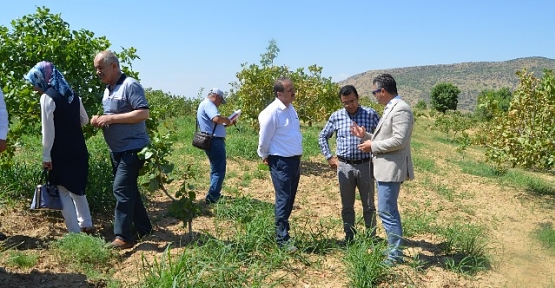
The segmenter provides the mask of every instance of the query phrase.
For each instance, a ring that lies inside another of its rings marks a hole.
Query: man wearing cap
[[[221,197],[221,191],[226,172],[226,148],[225,146],[226,128],[234,124],[236,120],[231,121],[227,117],[221,116],[218,107],[226,102],[223,91],[218,88],[214,88],[209,91],[207,96],[199,105],[197,111],[197,120],[201,131],[211,134],[213,133],[210,149],[204,151],[209,159],[211,168],[210,177],[210,187],[205,199],[205,203],[209,204],[217,202]]]

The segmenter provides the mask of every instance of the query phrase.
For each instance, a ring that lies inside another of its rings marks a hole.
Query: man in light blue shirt
[[[204,151],[209,159],[211,167],[210,178],[210,187],[205,199],[205,203],[209,204],[217,202],[221,197],[221,191],[226,172],[226,148],[225,144],[226,128],[234,124],[236,120],[232,121],[227,118],[220,115],[218,108],[221,104],[226,104],[223,91],[218,88],[214,88],[209,91],[207,96],[199,105],[197,111],[197,120],[201,131],[213,135],[210,147],[210,149]]]
[[[266,107],[258,116],[260,126],[259,137],[258,154],[262,159],[264,164],[269,166],[272,180],[275,191],[275,214],[276,240],[279,246],[284,248],[288,252],[293,252],[297,250],[290,240],[289,229],[289,218],[292,210],[300,178],[300,161],[302,153],[302,136],[300,130],[300,124],[298,115],[292,104],[295,97],[295,90],[292,82],[289,78],[280,77],[275,81],[274,88],[275,100]]]

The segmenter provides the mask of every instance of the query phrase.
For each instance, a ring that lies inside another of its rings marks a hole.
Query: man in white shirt
[[[275,81],[273,90],[276,98],[259,114],[258,118],[260,127],[257,153],[262,159],[264,164],[269,166],[275,193],[275,214],[276,240],[279,246],[284,248],[288,252],[293,252],[297,249],[290,240],[289,229],[289,218],[292,211],[300,177],[300,161],[302,153],[302,138],[299,119],[296,111],[291,103],[295,98],[295,90],[292,82],[289,78],[281,77]]]
[[[6,150],[7,149],[7,145],[6,141],[8,132],[8,128],[9,124],[8,119],[8,113],[6,107],[5,101],[4,100],[4,96],[1,89],[0,90],[0,153]],[[0,232],[0,240],[3,240],[7,238],[6,235]]]

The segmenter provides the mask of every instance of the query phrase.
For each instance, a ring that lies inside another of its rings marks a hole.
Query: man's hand
[[[331,168],[336,170],[338,166],[338,160],[336,156],[333,156],[327,160],[330,167]]]
[[[364,126],[360,126],[353,121],[351,126],[350,129],[351,134],[359,138],[363,138],[365,136],[366,132],[366,131]]]
[[[90,123],[95,127],[99,127],[100,128],[105,127],[111,124],[111,115],[94,115],[91,119]]]
[[[268,165],[268,158],[264,158],[263,161],[264,164],[267,165]]]
[[[368,152],[367,153],[372,151],[371,148],[371,144],[372,144],[371,140],[368,140],[364,142],[363,143],[358,145],[358,149],[364,152]]]

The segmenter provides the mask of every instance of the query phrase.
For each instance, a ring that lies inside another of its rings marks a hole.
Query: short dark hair
[[[276,98],[277,96],[277,92],[284,92],[285,89],[284,84],[284,83],[288,82],[292,83],[291,79],[284,76],[280,76],[279,79],[278,77],[274,83],[273,91]]]
[[[389,74],[382,74],[377,76],[373,79],[372,83],[376,85],[377,88],[382,88],[386,90],[389,93],[395,96],[399,95],[398,94],[395,79]]]
[[[359,98],[359,97],[358,93],[356,89],[353,85],[346,85],[342,87],[341,86],[339,93],[339,98],[343,97],[341,96],[346,96],[352,94],[350,93],[354,93],[357,99]]]

